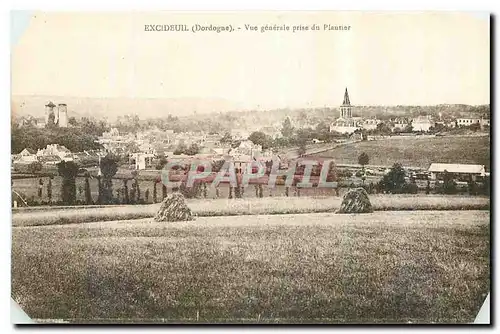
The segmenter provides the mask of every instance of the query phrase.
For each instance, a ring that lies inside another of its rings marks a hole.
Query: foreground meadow
[[[321,197],[271,197],[263,199],[259,198],[229,199],[224,198],[216,199],[188,199],[187,204],[194,214],[200,217],[221,216],[280,214],[318,213],[333,212],[340,208],[342,197],[323,196]],[[13,226],[28,226],[66,224],[74,224],[88,222],[147,218],[152,217],[159,209],[161,204],[154,204],[150,205],[93,206],[73,207],[42,207],[13,209]],[[486,197],[475,196],[425,195],[370,195],[370,199],[374,209],[378,211],[421,210],[489,210],[490,200]]]
[[[461,323],[473,321],[489,289],[489,211],[380,211],[372,214],[340,215],[329,213],[290,215],[268,215],[213,217],[197,217],[196,221],[180,223],[156,223],[150,219],[51,226],[12,227],[12,296],[33,319],[64,319],[74,322],[141,321],[164,322],[256,322],[347,323],[386,322],[397,323],[418,322]]]

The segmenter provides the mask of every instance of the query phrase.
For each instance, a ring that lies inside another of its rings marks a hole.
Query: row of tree
[[[62,144],[72,152],[81,152],[85,150],[96,150],[102,147],[96,141],[101,134],[108,129],[107,125],[103,122],[87,118],[82,118],[78,126],[69,128],[54,127],[52,128],[38,128],[35,126],[25,125],[21,127],[15,122],[12,123],[11,130],[11,150],[14,155],[26,148],[36,150],[44,148],[49,144],[55,143]]]

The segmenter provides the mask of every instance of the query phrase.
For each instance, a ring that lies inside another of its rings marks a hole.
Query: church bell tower
[[[353,118],[352,117],[352,108],[350,103],[349,94],[346,86],[344,97],[342,105],[340,107],[340,118],[347,119]]]

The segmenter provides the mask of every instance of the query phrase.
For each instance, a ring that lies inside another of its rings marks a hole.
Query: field
[[[357,164],[359,155],[363,152],[367,153],[370,159],[370,165],[376,165],[391,166],[395,163],[400,163],[404,166],[419,167],[427,169],[431,163],[447,163],[478,164],[485,165],[488,169],[490,166],[490,136],[464,137],[426,137],[420,138],[416,136],[407,138],[395,138],[373,141],[365,141],[338,147],[332,150],[317,154],[318,157],[323,157],[334,158],[337,163],[342,164]]]
[[[330,213],[291,215],[260,215],[232,217],[198,217],[194,222],[174,223],[155,223],[149,218],[140,220],[32,227],[12,227],[12,295],[29,316],[36,319],[66,319],[74,322],[141,321],[166,322],[303,322],[359,323],[372,322],[461,323],[473,321],[489,289],[489,211],[380,211],[372,214],[352,215],[337,215]]]
[[[231,199],[222,199],[187,200],[188,205],[194,214],[200,217],[276,214],[287,214],[333,212],[340,208],[342,197],[271,197],[264,200],[259,198]],[[154,217],[161,204],[152,205],[130,205],[101,207],[97,206],[85,206],[76,208],[52,207],[54,208],[40,207],[13,209],[13,226],[27,226],[82,223],[97,221],[107,221],[146,218]],[[374,209],[380,211],[405,210],[489,210],[490,200],[486,197],[427,195],[370,195],[370,199]],[[49,212],[42,212],[49,209]]]

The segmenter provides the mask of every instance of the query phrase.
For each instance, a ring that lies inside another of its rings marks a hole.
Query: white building
[[[18,154],[18,158],[17,161],[20,162],[26,163],[37,162],[38,160],[37,156],[35,151],[25,148]]]
[[[460,118],[456,120],[456,122],[459,127],[468,126],[472,125],[476,123],[480,123],[481,121],[481,119],[477,118]]]
[[[360,124],[359,120],[353,119],[352,114],[352,105],[351,107],[348,91],[346,87],[343,103],[340,108],[340,117],[334,122],[330,126],[330,132],[346,133],[350,134],[361,128],[361,124]]]
[[[404,131],[411,123],[411,121],[405,118],[396,118],[392,120],[392,130],[393,132],[398,131]]]
[[[453,174],[454,178],[465,180],[475,180],[477,176],[486,176],[485,165],[463,164],[454,164],[436,163],[432,163],[428,170],[431,174],[431,180],[437,180],[435,179],[441,180],[443,177],[445,171]]]
[[[44,149],[39,149],[36,154],[38,156],[57,156],[61,159],[65,161],[73,161],[73,156],[70,150],[68,149],[64,146],[57,144],[50,144]]]
[[[362,122],[362,128],[365,130],[374,130],[378,127],[376,126],[381,123],[381,120],[375,119],[367,119]]]
[[[415,118],[411,121],[412,131],[416,132],[420,131],[424,132],[428,132],[433,125],[429,116],[419,116]]]

